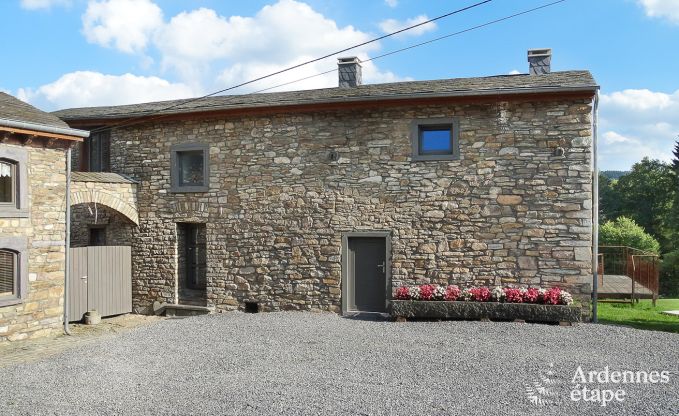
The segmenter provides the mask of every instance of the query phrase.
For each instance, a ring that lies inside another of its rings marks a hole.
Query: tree
[[[610,220],[615,220],[620,214],[621,204],[621,198],[617,188],[617,180],[611,179],[603,173],[599,172],[599,205],[600,222],[604,222]]]
[[[648,233],[632,219],[622,216],[613,221],[607,221],[600,226],[599,233],[599,243],[602,245],[620,245],[635,248],[644,251],[656,254],[660,253],[660,243]]]
[[[673,207],[677,198],[677,179],[676,174],[670,165],[661,161],[645,158],[640,162],[634,164],[630,173],[621,177],[615,186],[620,198],[620,209],[616,214],[627,216],[632,219],[646,231],[657,239],[665,252],[674,250],[673,243],[675,236],[675,221],[672,217]]]
[[[679,140],[677,140],[673,153],[674,157],[672,161],[672,166],[676,174],[679,175]]]

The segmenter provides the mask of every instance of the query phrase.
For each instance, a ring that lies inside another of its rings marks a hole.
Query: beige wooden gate
[[[69,285],[69,314],[70,320],[79,321],[86,312],[93,309],[98,311],[101,316],[108,316],[132,312],[131,275],[131,250],[129,246],[90,246],[88,247],[70,248],[71,263]]]

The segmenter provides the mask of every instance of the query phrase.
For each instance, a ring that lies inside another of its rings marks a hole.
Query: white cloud
[[[71,0],[21,0],[20,4],[22,8],[30,10],[49,9],[53,6],[71,6]]]
[[[162,55],[161,64],[165,70],[175,70],[183,80],[191,85],[201,85],[218,80],[207,89],[233,85],[297,64],[348,46],[370,40],[372,36],[351,26],[339,27],[336,22],[315,11],[307,4],[292,0],[281,0],[274,4],[264,7],[252,17],[233,16],[227,17],[218,15],[214,10],[203,8],[175,15],[155,36],[154,41]],[[277,76],[237,92],[251,91],[313,75],[336,67],[336,56]],[[295,89],[329,87],[337,86],[337,76],[330,74],[287,86],[281,89]],[[378,70],[371,61],[364,65],[364,82],[378,82],[400,79],[395,74]],[[342,54],[346,56],[354,55],[367,58],[369,52],[380,49],[377,42]],[[218,74],[211,78],[211,72],[216,69]]]
[[[515,69],[514,69],[512,70],[507,74],[512,75],[522,74],[521,73],[519,70]]]
[[[666,161],[672,160],[671,150],[679,134],[679,89],[673,93],[654,92],[647,89],[629,89],[608,94],[602,94],[600,104],[600,130],[601,134],[600,161],[602,169],[625,170],[645,156]]]
[[[679,24],[679,0],[638,0],[638,4],[642,6],[647,16],[666,19],[675,24]]]
[[[28,89],[19,89],[17,96],[23,100],[45,109],[58,109],[62,108],[104,105],[118,105],[192,97],[198,94],[182,83],[173,83],[157,77],[136,76],[131,74],[115,75],[108,75],[97,72],[85,71],[78,71],[63,75],[58,80],[40,87],[35,91]]]
[[[426,15],[420,15],[415,17],[406,19],[405,21],[399,21],[395,19],[387,19],[379,23],[380,29],[385,33],[390,33],[430,20]],[[435,30],[437,26],[434,22],[430,22],[417,27],[401,33],[395,36],[418,36],[430,31]]]
[[[152,33],[163,25],[162,10],[150,0],[105,0],[103,1],[90,1],[82,18],[83,26],[83,32],[88,42],[107,47],[113,47],[127,53],[134,53],[143,51],[146,47]]]
[[[388,5],[390,7],[394,8],[398,6],[398,0],[384,0],[386,5]]]

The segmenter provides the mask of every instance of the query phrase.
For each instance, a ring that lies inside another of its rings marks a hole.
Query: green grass
[[[653,330],[679,333],[679,317],[661,314],[662,311],[673,310],[679,310],[679,299],[659,299],[654,309],[650,300],[640,300],[639,303],[632,306],[628,303],[598,303],[598,317],[600,323],[610,324],[625,325],[640,329]]]

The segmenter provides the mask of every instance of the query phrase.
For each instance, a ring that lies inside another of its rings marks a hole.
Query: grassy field
[[[659,299],[654,309],[650,300],[642,300],[633,307],[628,303],[623,304],[613,303],[598,303],[598,317],[600,323],[625,325],[641,329],[654,330],[679,333],[679,317],[661,314],[662,311],[673,310],[679,310],[679,299]]]

